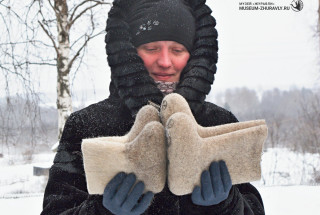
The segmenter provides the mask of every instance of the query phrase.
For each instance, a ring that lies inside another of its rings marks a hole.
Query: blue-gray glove
[[[143,213],[149,206],[153,198],[154,194],[150,191],[143,195],[144,187],[145,187],[144,183],[140,181],[133,187],[136,181],[136,176],[132,173],[128,174],[121,172],[116,175],[107,185],[104,191],[103,198],[103,206],[107,209],[114,214],[119,215],[138,215]],[[138,201],[141,197],[141,199],[138,203]]]
[[[209,168],[209,171],[206,170],[202,172],[201,179],[201,189],[198,185],[194,189],[191,196],[193,204],[204,206],[210,206],[215,205],[223,201],[228,197],[232,184],[228,169],[224,161],[217,162],[212,162]]]

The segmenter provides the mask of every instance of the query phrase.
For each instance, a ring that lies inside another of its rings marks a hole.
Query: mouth
[[[157,80],[162,81],[166,81],[172,78],[173,77],[175,76],[172,74],[158,73],[152,73],[152,76]]]

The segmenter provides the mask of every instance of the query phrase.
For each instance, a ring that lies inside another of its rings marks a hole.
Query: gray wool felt
[[[169,189],[176,195],[183,195],[192,193],[195,186],[200,184],[201,173],[208,168],[213,161],[225,160],[232,180],[232,184],[238,184],[258,180],[261,176],[261,157],[263,146],[267,136],[267,127],[264,120],[259,120],[236,123],[229,124],[211,127],[203,127],[197,124],[185,99],[181,96],[177,94],[170,94],[164,98],[161,107],[161,117],[162,121],[165,125],[168,147],[167,151],[168,163],[168,181]]]
[[[164,187],[166,178],[166,164],[165,137],[163,125],[159,121],[159,112],[152,105],[147,105],[140,109],[137,115],[134,125],[127,135],[123,136],[92,138],[83,140],[82,145],[84,168],[86,176],[88,191],[91,194],[103,194],[105,188],[109,181],[119,172],[134,173],[139,181],[145,182],[145,191],[151,191],[155,193],[161,192]]]

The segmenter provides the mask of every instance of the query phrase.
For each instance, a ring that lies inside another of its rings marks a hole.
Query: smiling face
[[[156,81],[174,82],[178,82],[180,80],[180,76],[182,71],[186,65],[190,55],[186,48],[183,45],[173,41],[157,41],[155,42],[147,43],[139,46],[137,49],[138,55],[143,59],[144,65],[148,71],[150,76]]]

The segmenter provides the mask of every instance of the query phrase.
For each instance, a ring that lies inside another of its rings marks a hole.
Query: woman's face
[[[144,65],[148,71],[150,76],[156,81],[174,82],[178,82],[182,71],[186,65],[190,55],[186,48],[183,45],[173,41],[158,41],[140,45],[137,49],[138,54],[144,62]]]

